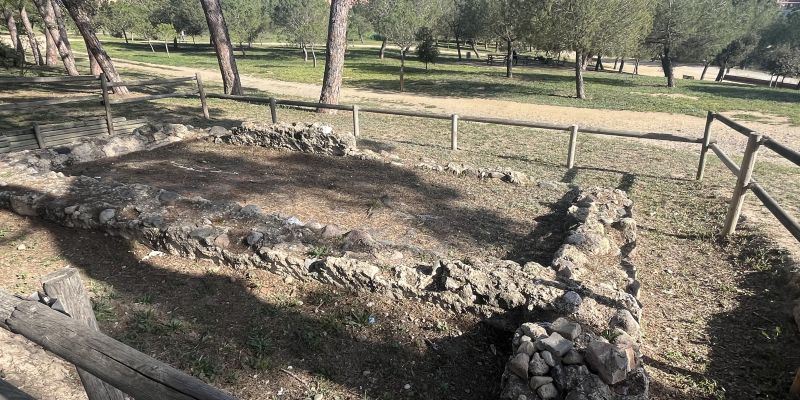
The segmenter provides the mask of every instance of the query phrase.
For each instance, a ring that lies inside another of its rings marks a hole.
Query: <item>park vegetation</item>
[[[267,34],[278,35],[298,48],[305,60],[317,65],[317,49],[326,49],[321,102],[337,104],[344,71],[348,32],[363,42],[366,35],[382,42],[378,55],[383,60],[388,48],[397,48],[399,56],[399,91],[405,89],[406,60],[412,49],[426,67],[437,59],[440,47],[454,45],[460,62],[465,48],[478,59],[492,47],[505,64],[505,77],[513,78],[513,68],[520,55],[560,60],[574,60],[575,98],[587,98],[583,72],[590,69],[605,70],[603,59],[612,59],[621,72],[627,59],[638,64],[640,59],[660,60],[667,87],[676,87],[675,63],[698,63],[704,65],[702,79],[711,67],[718,68],[715,80],[722,81],[730,67],[758,67],[772,74],[771,86],[788,77],[800,76],[800,11],[782,8],[773,0],[334,0],[103,0],[0,0],[0,7],[16,59],[26,62],[26,47],[30,52],[29,62],[40,65],[62,64],[68,75],[79,74],[67,35],[68,29],[76,30],[85,42],[93,74],[104,73],[112,82],[120,79],[95,32],[99,30],[125,39],[147,41],[154,53],[153,40],[164,43],[164,52],[179,50],[180,43],[207,35],[216,52],[226,93],[242,93],[233,44],[245,58],[247,50]],[[45,50],[41,50],[40,36],[44,37]],[[114,88],[124,94],[125,87]]]

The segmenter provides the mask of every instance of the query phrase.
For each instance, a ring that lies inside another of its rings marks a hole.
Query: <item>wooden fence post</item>
[[[707,119],[705,127],[704,134],[700,156],[700,159],[697,174],[695,179],[699,181],[703,179],[705,170],[707,154],[709,149],[711,134],[711,126],[715,117],[714,113],[709,111],[707,115]]]
[[[206,96],[202,79],[200,73],[196,73],[196,79],[198,88],[198,92],[200,99],[204,118],[207,120],[210,119],[209,109],[208,108]]]
[[[456,114],[452,114],[451,119],[451,150],[458,150],[458,122],[459,116]]]
[[[109,100],[108,87],[108,81],[106,76],[103,72],[100,76],[100,80],[103,102],[105,108],[106,114],[106,119],[107,127],[109,135],[114,135],[114,130],[113,119],[111,111],[111,105]]]
[[[738,178],[731,199],[722,234],[725,236],[731,235],[735,232],[738,220],[740,215],[747,190],[751,180],[758,150],[761,144],[762,136],[754,133],[749,136]]]
[[[574,168],[575,161],[576,143],[577,145],[578,125],[571,125],[570,135],[568,149],[567,168],[571,170]]]
[[[47,296],[58,299],[64,310],[75,320],[84,324],[94,331],[100,331],[87,293],[76,268],[66,268],[47,275],[42,278],[42,285]],[[114,387],[82,369],[77,370],[83,384],[89,400],[127,400],[126,395]]]
[[[355,138],[360,136],[360,131],[359,110],[359,106],[354,104],[353,109],[353,130]]]
[[[277,112],[277,108],[276,99],[274,98],[270,98],[269,105],[270,103],[270,108],[272,123],[274,124],[278,122]]]
[[[35,138],[40,149],[46,148],[46,144],[44,139],[42,135],[41,134],[40,127],[38,123],[33,123],[33,129]]]

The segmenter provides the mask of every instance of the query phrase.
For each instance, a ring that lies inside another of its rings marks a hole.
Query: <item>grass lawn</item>
[[[506,79],[503,66],[488,66],[482,61],[458,62],[452,51],[445,51],[441,61],[426,71],[424,65],[411,56],[407,62],[406,87],[408,92],[430,96],[489,98],[541,104],[591,108],[666,112],[702,116],[709,110],[721,112],[739,110],[769,114],[788,118],[794,126],[800,124],[800,91],[788,89],[773,89],[729,83],[681,80],[678,88],[666,88],[664,78],[605,72],[586,72],[588,101],[574,99],[574,78],[572,69],[540,66],[515,68],[515,78]],[[246,55],[236,52],[238,66],[241,74],[294,82],[321,84],[324,67],[324,52],[318,52],[319,64],[314,69],[311,62],[304,63],[300,49],[276,46],[246,48]],[[346,61],[344,83],[347,87],[392,91],[398,91],[399,58],[397,50],[390,47],[385,60],[378,60],[376,47],[355,46],[350,49]],[[146,43],[126,44],[120,39],[104,37],[104,44],[112,57],[149,63],[217,70],[217,61],[211,48],[204,44],[183,44],[180,51],[172,51],[169,58],[159,44],[154,42],[155,54]],[[76,53],[83,54],[82,42],[74,39],[73,43]]]

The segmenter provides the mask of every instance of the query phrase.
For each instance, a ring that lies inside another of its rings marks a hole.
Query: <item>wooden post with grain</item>
[[[36,141],[39,148],[42,149],[46,147],[46,143],[41,133],[40,127],[38,123],[34,122],[33,125],[33,130]]]
[[[111,105],[109,97],[109,88],[108,81],[106,76],[103,72],[100,76],[100,82],[102,94],[103,103],[105,108],[106,116],[106,122],[109,136],[114,134],[114,128],[113,119],[111,111]]]
[[[567,168],[571,170],[574,168],[575,161],[575,157],[578,131],[579,129],[577,125],[572,125],[570,131],[570,135],[568,147]]]
[[[737,223],[740,216],[746,193],[749,188],[758,151],[762,140],[762,136],[758,134],[752,133],[749,136],[738,178],[730,202],[728,211],[722,233],[724,237],[735,233]]]
[[[269,104],[270,108],[272,123],[274,124],[278,122],[277,110],[277,106],[276,99],[272,96],[269,100]]]
[[[356,138],[360,136],[360,129],[359,110],[359,106],[354,104],[353,109],[353,129],[354,135]]]
[[[699,164],[697,173],[696,180],[702,180],[704,177],[706,162],[707,155],[711,141],[711,126],[713,122],[715,117],[715,113],[708,111],[707,117],[701,151]]]
[[[93,331],[100,331],[87,293],[76,268],[67,268],[47,275],[42,278],[43,291],[50,297],[59,300],[64,310],[75,320],[83,324]],[[127,400],[125,394],[86,371],[79,368],[78,372],[89,400]]]
[[[208,108],[206,95],[202,79],[199,72],[195,76],[198,88],[198,92],[200,99],[204,118],[207,120],[210,119],[209,109]]]
[[[451,119],[451,150],[458,150],[458,122],[459,116],[456,114],[452,114]]]

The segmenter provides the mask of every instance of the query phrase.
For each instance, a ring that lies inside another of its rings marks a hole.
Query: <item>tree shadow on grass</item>
[[[361,294],[316,284],[282,284],[279,279],[266,272],[219,272],[210,262],[186,260],[169,257],[150,262],[137,259],[132,243],[94,231],[78,231],[38,220],[30,220],[36,227],[48,231],[55,241],[63,259],[100,284],[93,287],[95,308],[103,331],[141,351],[229,390],[242,399],[269,399],[285,385],[290,399],[305,399],[320,387],[323,393],[335,386],[345,389],[351,399],[372,398],[398,399],[415,398],[459,399],[483,399],[497,397],[504,358],[491,353],[490,345],[511,339],[480,324],[474,324],[462,333],[442,334],[443,330],[457,329],[446,320],[408,323],[408,317],[425,318],[442,313],[408,300],[384,301],[377,295]],[[310,390],[283,373],[291,365],[295,372],[308,371],[315,382],[306,382]],[[365,321],[367,314],[380,312],[375,325]],[[377,307],[366,304],[371,298],[378,302]]]
[[[784,103],[796,103],[800,101],[800,91],[788,89],[773,89],[743,85],[718,83],[716,84],[694,84],[684,85],[687,90],[727,98],[736,98],[750,100],[772,101]]]

